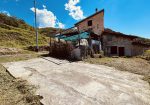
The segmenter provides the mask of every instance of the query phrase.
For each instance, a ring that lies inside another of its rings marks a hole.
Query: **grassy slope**
[[[63,30],[63,29],[56,28],[48,27],[46,28],[41,28],[39,29],[39,33],[43,34],[41,35],[49,36],[53,36],[57,33]]]
[[[0,46],[11,47],[18,47],[31,46],[35,45],[35,32],[30,30],[26,29],[19,28],[6,25],[6,26],[10,28],[11,29],[1,28],[0,26]],[[48,37],[47,37],[43,35],[39,34],[39,44],[42,45],[48,44]]]
[[[17,48],[29,46],[35,46],[35,33],[34,28],[26,23],[25,22],[24,20],[19,19],[15,17],[11,17],[4,14],[0,13],[0,46],[9,47],[17,47]],[[49,37],[49,35],[53,35],[59,30],[61,29],[52,28],[48,27],[50,28],[45,28],[39,29],[39,38],[38,36],[39,41],[39,45],[48,45],[49,41],[48,35]]]

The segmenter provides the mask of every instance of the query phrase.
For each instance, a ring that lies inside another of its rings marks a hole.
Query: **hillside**
[[[4,14],[0,13],[0,46],[9,47],[15,47],[19,48],[29,46],[34,46],[35,44],[35,35],[34,28],[31,26],[25,23],[25,21],[17,18],[15,17],[11,17]],[[59,29],[51,28],[42,28],[44,29],[39,29],[39,45],[48,45],[49,38],[47,36],[52,33],[53,34]]]
[[[39,33],[46,36],[53,36],[60,31],[64,30],[62,29],[49,27],[46,28],[41,28],[39,29]]]

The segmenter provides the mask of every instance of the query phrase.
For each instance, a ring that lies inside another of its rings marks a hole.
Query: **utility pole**
[[[36,4],[36,0],[34,0],[34,4],[35,14],[35,27],[36,39],[36,51],[38,52],[39,51],[38,40],[38,32],[37,21],[37,17]]]

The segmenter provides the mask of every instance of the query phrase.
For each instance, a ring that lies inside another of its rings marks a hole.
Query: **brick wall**
[[[91,28],[93,29],[93,32],[99,35],[101,34],[101,33],[104,29],[104,13],[102,12],[98,14],[97,13],[94,17],[93,15],[92,17],[87,19],[80,23],[75,26],[78,27],[79,31],[84,31]],[[88,26],[88,21],[91,20],[92,20],[92,26]]]

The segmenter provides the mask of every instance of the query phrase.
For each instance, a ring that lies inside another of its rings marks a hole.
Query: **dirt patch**
[[[18,78],[16,79],[10,75],[2,65],[0,65],[0,104],[3,105],[41,105],[40,100],[42,97],[34,95],[33,95],[35,91],[36,88],[33,86],[28,84],[28,82]]]
[[[22,53],[24,51],[22,49],[14,48],[0,47],[0,55],[9,55]]]

